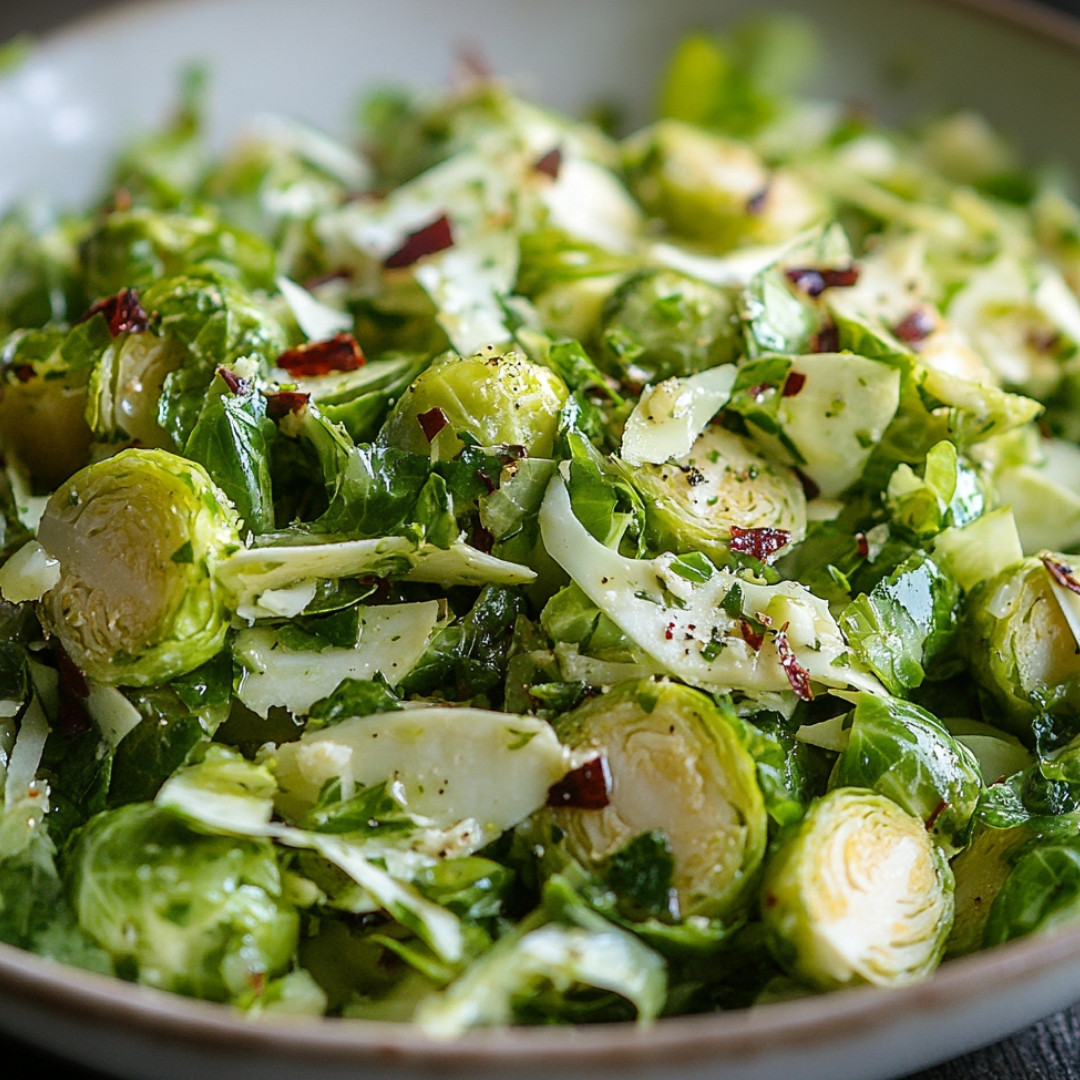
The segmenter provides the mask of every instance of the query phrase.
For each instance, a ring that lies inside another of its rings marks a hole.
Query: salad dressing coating
[[[1065,925],[1080,912],[1080,413],[1080,209],[1054,171],[1025,164],[985,118],[963,112],[896,129],[800,90],[816,40],[804,23],[779,17],[684,39],[668,62],[653,121],[634,132],[552,112],[494,78],[473,76],[438,92],[393,88],[368,93],[354,134],[342,140],[285,118],[261,119],[221,154],[203,141],[201,79],[187,79],[175,122],[129,144],[93,206],[34,216],[15,206],[0,222],[0,939],[64,962],[241,1009],[413,1022],[440,1039],[492,1024],[633,1021],[746,1006],[867,982],[886,989],[930,977],[941,960]]]

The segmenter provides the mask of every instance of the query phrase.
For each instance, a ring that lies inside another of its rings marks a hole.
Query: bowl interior
[[[762,11],[756,0],[545,0],[395,0],[159,0],[116,9],[61,31],[35,48],[26,62],[0,79],[0,209],[28,195],[77,205],[97,192],[111,155],[132,133],[163,121],[176,98],[180,70],[194,61],[206,64],[210,77],[211,137],[220,146],[259,112],[284,112],[343,135],[361,89],[386,82],[445,83],[463,50],[473,50],[526,94],[556,108],[578,111],[602,101],[619,104],[630,128],[648,118],[658,71],[682,33]],[[344,1077],[363,1064],[368,1077],[464,1072],[498,1075],[550,1071],[581,1076],[605,1069],[631,1076],[713,1075],[721,1062],[724,1077],[755,1080],[797,1068],[801,1077],[894,1076],[1000,1037],[1080,997],[1080,927],[1051,940],[1027,941],[947,966],[928,985],[898,992],[855,991],[733,1015],[665,1021],[649,1032],[612,1030],[480,1033],[450,1047],[423,1041],[410,1031],[376,1025],[290,1022],[255,1026],[222,1010],[86,976],[0,946],[0,1027],[94,1065],[132,1076],[246,1075]],[[1025,152],[1080,170],[1073,104],[1080,95],[1080,29],[1069,21],[1008,3],[974,4],[936,0],[789,0],[783,8],[809,14],[823,30],[828,59],[812,90],[818,96],[859,101],[890,120],[961,105],[977,108],[1014,137]]]

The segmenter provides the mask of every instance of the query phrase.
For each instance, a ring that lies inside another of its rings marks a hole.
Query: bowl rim
[[[581,1025],[521,1026],[474,1029],[450,1040],[404,1022],[270,1014],[255,1016],[227,1006],[191,998],[77,968],[0,943],[0,992],[17,993],[20,1005],[62,1010],[65,1020],[122,1027],[135,1024],[164,1042],[199,1042],[201,1047],[308,1059],[315,1050],[323,1062],[354,1062],[359,1058],[380,1057],[401,1067],[429,1066],[464,1070],[491,1065],[512,1055],[516,1068],[587,1066],[641,1067],[661,1062],[674,1067],[721,1056],[729,1062],[809,1048],[873,1032],[901,1016],[931,1016],[976,1008],[1008,983],[1015,991],[1062,966],[1080,965],[1080,924],[1044,936],[1015,940],[980,953],[949,959],[926,981],[898,988],[863,986],[737,1009],[663,1018],[648,1026],[627,1022]],[[1016,1023],[1015,1030],[1041,1018],[1036,1015]],[[998,1039],[1013,1033],[1002,1029]]]
[[[310,1059],[315,1050],[320,1062],[345,1064],[376,1059],[399,1068],[432,1067],[455,1073],[510,1060],[522,1073],[534,1067],[684,1065],[708,1060],[749,1061],[764,1054],[805,1049],[872,1032],[902,1013],[918,1016],[977,1007],[981,1000],[999,995],[1002,981],[1021,987],[1050,972],[1080,962],[1080,920],[1048,934],[1015,940],[973,954],[947,959],[928,980],[898,988],[862,986],[737,1009],[662,1018],[647,1026],[631,1022],[476,1029],[447,1040],[406,1022],[277,1014],[255,1016],[229,1006],[195,999],[71,966],[0,942],[0,999],[16,993],[21,1007],[61,1009],[66,1020],[116,1027],[134,1025],[166,1043],[199,1041],[201,1047],[241,1054],[249,1050],[273,1054],[276,1059]],[[1080,18],[1029,0],[925,0],[933,5],[969,11],[1080,58]],[[32,39],[36,51],[107,31],[111,25],[176,7],[183,0],[108,0],[104,7],[70,18]],[[1034,1015],[995,1035],[1001,1039],[1041,1017]],[[14,1037],[38,1043],[33,1031],[10,1031]],[[64,1047],[48,1047],[63,1056]],[[957,1054],[972,1047],[958,1044]]]

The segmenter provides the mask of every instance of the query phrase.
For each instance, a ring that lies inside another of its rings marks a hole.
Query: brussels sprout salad
[[[0,940],[74,966],[248,1011],[408,1021],[437,1038],[500,1024],[656,1020],[867,984],[893,988],[927,978],[943,960],[1058,927],[1080,913],[1080,207],[1054,169],[1031,168],[984,118],[963,111],[889,128],[865,111],[802,94],[816,39],[801,21],[776,17],[682,40],[664,72],[654,121],[624,132],[608,112],[571,118],[525,100],[503,81],[470,67],[440,93],[391,87],[367,94],[348,141],[282,117],[261,117],[226,150],[209,149],[199,71],[191,71],[171,122],[127,146],[94,204],[77,212],[19,205],[0,219]]]

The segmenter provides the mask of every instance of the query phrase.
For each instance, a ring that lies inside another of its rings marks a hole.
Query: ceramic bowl
[[[476,1077],[487,1080],[552,1076],[601,1080],[763,1080],[790,1075],[805,1080],[878,1080],[906,1073],[992,1042],[1080,999],[1080,930],[1080,925],[1047,938],[1025,940],[945,965],[928,983],[902,990],[860,989],[723,1014],[664,1020],[645,1030],[623,1025],[477,1032],[451,1044],[429,1040],[407,1027],[359,1021],[246,1018],[225,1009],[78,972],[0,945],[0,1030],[116,1076],[157,1080],[403,1080],[407,1077]],[[41,42],[27,62],[0,80],[0,208],[29,191],[76,204],[96,191],[112,152],[134,132],[163,121],[175,97],[179,69],[201,60],[211,71],[211,136],[221,144],[255,112],[285,112],[343,134],[360,88],[388,81],[439,84],[447,78],[463,48],[476,50],[525,93],[562,109],[579,110],[600,100],[621,103],[630,124],[646,120],[657,75],[672,45],[690,28],[723,25],[762,4],[749,0],[394,0],[162,0],[118,7]],[[1057,159],[1080,174],[1080,131],[1073,103],[1080,97],[1080,25],[1016,3],[936,0],[807,0],[783,5],[810,14],[823,30],[829,53],[816,95],[860,101],[890,120],[936,108],[972,105],[1010,133],[1027,153]]]

